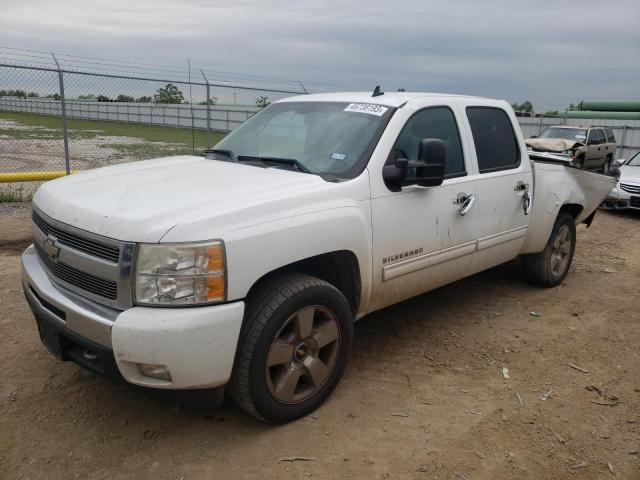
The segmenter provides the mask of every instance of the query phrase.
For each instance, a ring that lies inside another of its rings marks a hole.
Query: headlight
[[[134,293],[135,303],[149,305],[193,305],[220,302],[226,300],[226,261],[223,241],[212,241],[200,243],[139,244],[137,252],[135,267],[135,282]]]

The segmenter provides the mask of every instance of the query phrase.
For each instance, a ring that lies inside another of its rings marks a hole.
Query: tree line
[[[179,104],[190,103],[185,100],[183,92],[176,86],[171,83],[167,83],[164,87],[160,87],[153,96],[146,96],[134,97],[126,94],[122,94],[112,97],[102,94],[98,95],[90,94],[77,96],[78,100],[84,100],[100,102],[144,103],[169,104]],[[29,92],[19,89],[14,90],[0,90],[0,97],[7,96],[21,98],[32,98],[41,97],[37,92]],[[262,96],[255,100],[255,105],[260,108],[264,108],[270,104],[268,97]],[[60,95],[56,93],[44,96],[43,98],[51,98],[55,100],[60,100]],[[208,101],[209,105],[214,105],[218,102],[218,97],[211,97]],[[207,101],[198,102],[199,105],[206,105]]]

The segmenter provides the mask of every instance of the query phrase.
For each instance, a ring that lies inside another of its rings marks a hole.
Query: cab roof
[[[331,93],[310,94],[291,97],[286,98],[277,102],[335,102],[364,103],[380,105],[390,107],[398,107],[411,100],[419,98],[431,98],[435,97],[444,99],[449,98],[482,98],[471,96],[436,93],[406,92],[385,92],[384,94],[373,97],[371,92],[337,92]]]

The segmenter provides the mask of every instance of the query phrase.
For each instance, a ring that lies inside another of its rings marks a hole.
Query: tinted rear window
[[[489,107],[468,107],[466,111],[472,132],[480,173],[484,173],[518,167],[520,161],[520,154],[515,134],[510,120],[506,112],[502,109]]]

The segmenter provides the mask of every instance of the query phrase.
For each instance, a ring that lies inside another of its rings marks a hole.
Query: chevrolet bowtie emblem
[[[59,256],[60,248],[56,246],[56,238],[50,235],[43,241],[43,248],[45,252],[51,260],[56,261]]]

